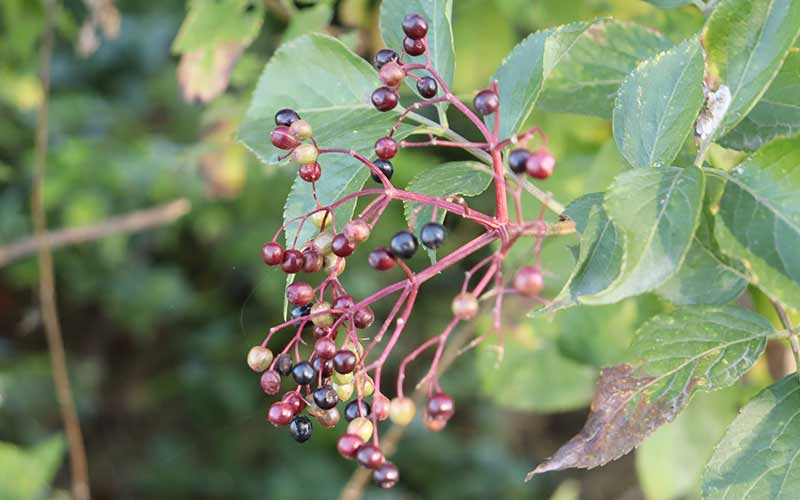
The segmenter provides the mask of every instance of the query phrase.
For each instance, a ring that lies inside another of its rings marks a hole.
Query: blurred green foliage
[[[266,424],[268,402],[244,362],[245,352],[282,316],[284,279],[260,263],[259,247],[280,225],[283,203],[295,172],[262,167],[235,139],[235,132],[262,66],[281,43],[303,33],[323,30],[335,35],[368,59],[380,45],[375,1],[362,0],[323,1],[300,9],[287,0],[268,1],[250,10],[245,1],[191,0],[189,19],[176,38],[188,8],[181,0],[144,1],[118,0],[122,31],[85,59],[74,50],[79,27],[88,14],[82,1],[66,0],[57,16],[57,47],[54,55],[46,202],[51,228],[76,226],[183,197],[192,201],[192,213],[172,225],[138,234],[117,236],[55,252],[59,298],[72,378],[86,438],[95,498],[258,499],[334,498],[355,468],[335,455],[336,431],[320,431],[301,450],[285,433]],[[498,367],[495,352],[488,347],[460,358],[442,382],[458,401],[459,413],[447,432],[432,434],[414,423],[395,457],[404,478],[393,492],[368,491],[367,498],[549,499],[567,474],[522,483],[523,474],[579,428],[598,368],[618,360],[641,319],[667,306],[650,296],[590,310],[578,307],[556,317],[526,318],[520,304],[509,304],[506,361]],[[0,498],[40,498],[61,457],[60,422],[34,295],[37,277],[35,261],[28,257],[0,271],[0,440],[10,442],[0,447]],[[536,29],[604,16],[635,20],[678,39],[700,28],[704,16],[692,6],[666,11],[632,0],[456,0],[453,21],[457,54],[454,90],[465,97],[485,83],[513,45]],[[39,1],[4,0],[0,6],[0,244],[7,244],[32,232],[29,214],[35,113],[42,97],[36,76],[37,50],[43,16]],[[562,202],[605,188],[622,167],[607,121],[586,117],[535,113],[530,120],[546,129],[560,169],[546,187]],[[176,72],[180,52],[208,48],[220,31],[235,42],[251,44],[233,68],[227,92],[205,105],[184,103]],[[580,482],[565,482],[554,498],[608,499],[639,492],[631,458],[608,469],[578,475]],[[421,300],[400,350],[414,345],[448,321],[446,301]],[[570,273],[574,237],[545,244],[549,294],[557,293]],[[425,167],[465,156],[449,151],[403,153],[395,162],[397,185],[404,186]],[[353,295],[365,295],[383,283],[357,255],[344,279]],[[659,442],[670,438],[665,429],[636,464],[642,474],[658,474]],[[373,238],[385,240],[404,222],[401,206],[390,210]],[[424,292],[426,297],[448,297],[448,280],[434,280]],[[67,467],[62,467],[47,498],[62,494],[68,483]],[[676,439],[691,440],[690,418],[683,418],[672,431]],[[679,498],[665,495],[650,478],[643,482],[648,499]],[[474,227],[451,225],[452,243],[473,235]],[[686,475],[674,492],[684,495],[699,475]],[[521,263],[529,249],[515,249],[512,260]],[[470,203],[490,208],[491,194]],[[464,131],[466,125],[453,115],[451,126]],[[227,18],[228,7],[240,18]]]

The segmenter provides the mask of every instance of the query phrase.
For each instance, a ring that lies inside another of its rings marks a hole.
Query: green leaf
[[[602,465],[627,453],[637,446],[658,427],[673,420],[697,391],[715,391],[734,384],[754,364],[765,348],[767,340],[776,334],[767,320],[749,311],[734,307],[697,306],[680,309],[668,314],[655,316],[638,329],[630,351],[630,363],[603,370],[592,405],[592,410],[582,431],[557,451],[555,455],[538,466],[530,475],[569,468],[590,468]]]
[[[796,484],[800,478],[800,464],[797,460],[800,431],[800,422],[797,418],[800,405],[800,384],[794,373],[766,389],[748,403],[734,421],[717,447],[705,470],[702,489],[704,500],[738,499],[759,500],[791,500],[797,498]]]
[[[689,251],[678,272],[657,289],[658,294],[676,305],[711,304],[723,304],[736,299],[747,286],[749,279],[743,266],[735,262],[730,262],[722,255],[714,236],[714,218],[709,207],[704,207],[699,226],[695,234]]]
[[[315,34],[300,37],[280,47],[264,69],[239,132],[240,140],[265,163],[275,165],[279,156],[285,153],[271,145],[268,132],[274,127],[274,115],[277,110],[287,107],[295,109],[313,128],[319,147],[353,149],[369,156],[373,154],[374,142],[389,131],[401,111],[382,113],[375,111],[369,102],[370,93],[380,84],[376,71],[365,61],[347,49],[340,41],[327,36]],[[323,154],[319,161],[322,167],[322,177],[317,184],[317,196],[321,204],[328,204],[360,188],[368,176],[368,168],[345,154]],[[316,207],[309,184],[296,177],[283,214],[286,220],[302,215]],[[347,203],[335,212],[337,227],[341,227],[350,218],[355,203]],[[304,224],[298,240],[301,244],[312,236],[316,228],[310,224]],[[293,240],[297,224],[287,229],[287,237]],[[399,131],[398,137],[405,137],[411,128],[404,126]]]
[[[489,187],[493,177],[486,170],[485,165],[474,161],[462,161],[445,163],[435,168],[424,170],[415,176],[409,183],[406,189],[410,191],[436,197],[444,197],[452,195],[460,195],[470,197],[479,195]],[[410,222],[412,217],[415,217],[414,232],[418,235],[423,225],[434,220],[432,207],[425,205],[419,210],[417,208],[419,204],[411,202],[404,202],[404,211],[406,220]],[[438,209],[435,220],[441,222],[445,219],[446,212]]]
[[[661,8],[674,8],[683,6],[691,4],[693,0],[644,0],[649,3]]]
[[[8,500],[28,500],[38,498],[43,498],[61,463],[65,447],[63,438],[59,435],[42,442],[30,450],[26,450],[10,443],[0,442],[0,470],[4,471],[0,478],[0,498]]]
[[[742,261],[753,277],[753,282],[769,296],[791,307],[800,308],[800,219],[800,137],[776,140],[765,146],[730,172],[713,171],[727,180],[720,204],[716,224],[716,236],[722,250],[725,254]]]
[[[683,169],[672,167],[649,169],[639,169],[626,172],[617,177],[605,196],[605,210],[618,229],[624,234],[625,250],[621,272],[607,289],[594,295],[581,297],[581,302],[592,304],[611,303],[655,289],[677,271],[688,251],[699,220],[705,181],[702,171],[695,168]]]
[[[264,3],[250,0],[191,0],[189,7],[189,11],[181,26],[172,48],[174,53],[183,53],[201,49],[208,49],[224,44],[249,45],[259,33],[264,17]]]
[[[546,44],[543,71],[545,78],[538,105],[545,111],[562,112],[591,115],[607,118],[611,117],[614,97],[621,83],[634,68],[640,60],[651,58],[672,45],[666,38],[648,28],[629,22],[604,19],[588,23],[578,23],[562,27],[549,37]]]
[[[405,16],[412,13],[418,13],[425,17],[429,25],[429,30],[427,35],[432,66],[441,76],[448,86],[452,86],[455,70],[455,54],[451,22],[452,16],[452,0],[382,0],[380,14],[381,34],[386,45],[401,53],[403,40],[405,35],[402,29],[402,22]],[[414,57],[406,56],[406,61],[425,63],[425,54]],[[444,109],[445,105],[440,103],[440,109]],[[413,86],[415,93],[417,86]]]
[[[703,90],[704,65],[700,44],[695,37],[672,49],[640,64],[623,82],[618,92],[613,115],[613,125],[614,137],[620,151],[629,164],[634,167],[648,167],[670,165],[676,157],[693,129],[693,125],[704,103]]]
[[[292,16],[286,30],[283,34],[282,41],[286,42],[305,34],[323,31],[330,23],[333,16],[333,8],[327,3],[321,3],[311,8],[301,10]]]
[[[746,116],[761,97],[778,72],[785,57],[800,33],[800,3],[795,0],[721,0],[709,19],[702,36],[707,55],[706,60],[708,77],[711,81],[712,88],[717,88],[715,84],[728,86],[731,96],[731,102],[719,127],[715,130],[713,138],[721,137],[731,130]]]
[[[724,434],[726,429],[737,413],[740,388],[736,386],[718,392],[709,394],[699,394],[693,398],[688,407],[672,422],[661,427],[640,446],[636,453],[636,466],[640,484],[648,500],[699,499],[700,484],[706,461],[711,457],[715,445]]]
[[[728,148],[750,151],[754,151],[771,140],[779,136],[788,136],[800,131],[800,50],[792,49],[779,72],[762,98],[739,125],[721,139],[719,143]]]
[[[580,364],[561,355],[555,342],[542,331],[527,323],[523,323],[505,332],[503,361],[498,365],[498,352],[489,345],[492,341],[483,342],[478,349],[476,368],[481,384],[481,392],[497,404],[514,410],[544,412],[555,412],[581,408],[590,401],[596,372],[592,367]]]

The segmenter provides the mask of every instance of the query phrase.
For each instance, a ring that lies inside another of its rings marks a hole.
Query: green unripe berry
[[[289,128],[291,133],[296,139],[300,141],[304,141],[310,138],[313,134],[312,128],[309,123],[303,120],[297,120],[291,124]]]
[[[342,375],[335,372],[332,376],[334,381],[333,386],[336,391],[340,401],[345,401],[349,400],[352,396],[354,392],[354,385],[351,383],[344,383],[342,384],[336,383],[337,375]],[[352,372],[351,374],[347,374],[352,380]]]
[[[352,372],[344,374],[335,371],[332,375],[332,379],[334,383],[341,386],[344,385],[349,385],[354,388],[353,383],[354,377],[354,373]]]
[[[331,305],[327,302],[320,302],[313,305],[311,309],[311,315],[319,314],[321,315],[312,317],[311,321],[316,326],[323,327],[330,326],[334,321],[334,316],[330,313]]]
[[[325,211],[319,211],[311,215],[310,219],[314,226],[322,230],[330,226],[333,220],[333,216],[329,212]]]
[[[416,407],[414,402],[412,399],[405,397],[397,397],[391,401],[389,409],[389,416],[391,421],[397,425],[406,426],[413,420],[416,412]]]
[[[373,430],[373,424],[368,418],[362,417],[357,417],[348,424],[347,430],[347,434],[350,434],[358,436],[364,441],[368,441],[372,436]]]
[[[273,354],[271,350],[265,347],[259,346],[255,346],[250,349],[247,358],[247,363],[251,369],[257,372],[262,372],[268,369],[273,360]]]
[[[297,162],[301,164],[312,164],[316,162],[319,154],[318,149],[314,145],[310,144],[303,144],[296,147],[292,153],[293,159]]]

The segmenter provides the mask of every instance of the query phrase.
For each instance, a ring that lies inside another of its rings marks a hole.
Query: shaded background
[[[168,225],[135,234],[118,235],[54,251],[57,288],[72,381],[88,450],[94,497],[98,499],[257,499],[335,498],[355,468],[335,453],[336,431],[317,430],[313,439],[302,447],[266,422],[267,399],[244,361],[246,353],[282,315],[284,280],[279,272],[262,266],[259,249],[281,223],[282,206],[295,171],[264,168],[234,138],[262,65],[283,41],[309,31],[329,31],[368,59],[380,47],[376,2],[365,0],[322,1],[308,7],[267,0],[260,31],[234,67],[225,93],[206,103],[187,103],[175,73],[181,56],[170,49],[188,9],[184,1],[116,1],[122,19],[118,37],[108,40],[100,33],[96,52],[79,30],[90,14],[84,2],[71,0],[59,11],[53,65],[46,205],[50,228],[70,228],[180,199],[192,202],[189,214]],[[485,348],[460,358],[443,379],[443,387],[457,398],[458,413],[445,432],[431,434],[414,422],[395,456],[403,481],[392,491],[367,490],[366,498],[641,499],[695,498],[700,469],[743,397],[768,379],[764,367],[757,368],[749,384],[713,395],[699,395],[677,422],[659,431],[638,453],[597,471],[548,475],[526,484],[524,474],[581,428],[599,367],[619,361],[639,320],[668,306],[647,295],[612,306],[571,310],[554,318],[525,319],[523,303],[509,303],[506,359],[498,368],[493,350]],[[37,263],[29,256],[0,269],[0,498],[68,498],[68,469],[36,295]],[[677,41],[701,28],[704,16],[694,7],[663,11],[636,0],[455,0],[456,92],[467,99],[486,82],[506,53],[527,34],[541,28],[602,16],[631,19],[664,32]],[[0,247],[31,234],[30,203],[36,111],[42,99],[35,68],[44,15],[38,1],[2,0],[0,14]],[[560,166],[546,186],[562,203],[605,187],[622,168],[607,121],[570,115],[535,114],[530,120],[546,129]],[[427,285],[399,350],[407,350],[445,325],[457,269]],[[402,152],[395,163],[397,184],[403,186],[421,169],[464,156],[450,151]],[[573,264],[569,238],[545,246],[549,295],[559,290]],[[344,283],[360,297],[388,282],[367,268],[363,251],[349,261]],[[384,241],[404,224],[400,207],[390,209],[372,240]],[[451,225],[451,245],[474,235],[474,227]],[[189,79],[195,89],[207,89],[214,82],[201,72]],[[470,203],[491,211],[492,193]],[[453,115],[452,127],[463,131],[467,126]],[[419,362],[412,380],[424,373],[425,362]]]

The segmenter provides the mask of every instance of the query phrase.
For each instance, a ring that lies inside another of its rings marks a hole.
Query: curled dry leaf
[[[246,45],[239,43],[228,43],[209,48],[202,48],[187,52],[182,55],[177,72],[184,99],[189,102],[197,101],[202,102],[208,102],[223,92],[227,86],[235,64]]]
[[[81,27],[75,48],[82,57],[87,57],[91,55],[98,49],[100,42],[98,35],[98,31],[102,32],[103,36],[108,39],[114,39],[119,35],[121,19],[120,14],[112,0],[84,0],[84,3],[89,11],[89,15]]]

